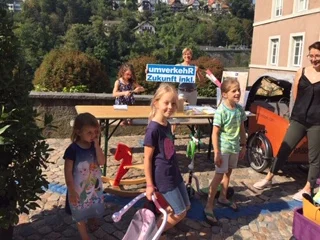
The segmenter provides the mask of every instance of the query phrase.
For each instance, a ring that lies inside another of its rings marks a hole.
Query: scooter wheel
[[[190,199],[193,198],[194,194],[195,194],[195,190],[189,185],[186,186],[188,195]]]

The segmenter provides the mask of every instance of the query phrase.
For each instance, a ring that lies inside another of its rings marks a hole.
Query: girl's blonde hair
[[[192,56],[193,54],[193,52],[191,48],[184,48],[182,51],[182,55],[186,54],[186,52],[190,52]]]
[[[82,130],[82,128],[86,126],[95,127],[99,128],[99,124],[97,120],[92,114],[88,113],[81,113],[75,118],[73,126],[73,130],[71,136],[71,141],[74,142],[78,141],[79,140],[79,136],[77,133],[77,132]]]
[[[240,85],[239,81],[235,78],[228,77],[224,79],[221,85],[220,90],[221,88],[221,93],[220,100],[218,106],[220,105],[223,99],[223,93],[227,93],[231,90],[232,86],[237,85],[238,85],[239,88],[240,86]]]
[[[122,78],[125,72],[129,70],[130,72],[131,70],[131,78],[129,80],[130,83],[134,83],[136,80],[136,78],[134,70],[133,65],[126,63],[122,65],[119,70],[118,75],[118,79]]]
[[[178,95],[176,89],[172,84],[166,83],[161,83],[155,93],[151,101],[151,111],[149,115],[149,122],[155,116],[156,112],[155,106],[155,102],[159,101],[164,94],[169,93],[173,93],[176,97],[176,101],[175,103],[177,107],[178,101]]]

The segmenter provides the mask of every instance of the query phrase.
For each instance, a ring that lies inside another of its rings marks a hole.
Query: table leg
[[[109,140],[112,136],[120,124],[121,120],[118,123],[110,134],[109,136],[109,128],[113,122],[120,120],[118,119],[114,120],[110,122],[109,123],[109,119],[106,119],[102,121],[105,123],[104,137],[105,137],[104,151],[105,159],[106,159],[103,170],[103,176],[106,176],[107,166],[107,162],[108,144]]]
[[[105,125],[104,135],[105,139],[104,148],[105,162],[103,170],[103,176],[106,176],[107,166],[107,155],[108,149],[109,133],[109,119],[106,119],[105,121],[104,119]]]

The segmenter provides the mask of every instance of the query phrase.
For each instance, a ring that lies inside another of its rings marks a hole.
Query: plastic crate
[[[295,239],[300,240],[313,240],[320,239],[320,225],[317,224],[313,222],[304,216],[303,217],[303,212],[302,208],[299,208],[294,210],[293,224],[292,232]]]

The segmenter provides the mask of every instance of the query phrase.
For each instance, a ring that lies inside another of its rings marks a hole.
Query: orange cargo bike
[[[251,167],[258,172],[264,171],[271,163],[273,159],[277,154],[288,127],[290,115],[293,105],[293,98],[291,92],[293,80],[293,77],[286,79],[280,75],[272,74],[272,73],[260,77],[252,86],[249,93],[246,108],[248,110],[255,114],[255,116],[249,118],[248,123],[247,157]],[[288,163],[308,164],[308,153],[307,138],[305,137],[300,142],[288,158]]]

